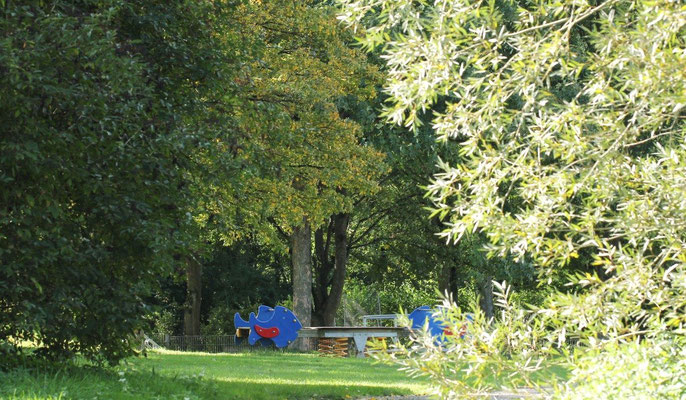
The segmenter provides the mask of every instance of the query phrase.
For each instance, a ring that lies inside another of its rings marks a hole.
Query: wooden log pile
[[[342,357],[348,356],[348,338],[320,338],[318,344],[318,352],[322,355],[332,355]]]

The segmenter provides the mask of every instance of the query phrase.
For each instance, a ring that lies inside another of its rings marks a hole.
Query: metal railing
[[[289,351],[289,349],[277,349],[271,340],[265,339],[260,340],[253,346],[249,345],[247,337],[242,338],[238,338],[234,335],[181,336],[161,335],[150,335],[145,337],[143,347],[150,349],[162,348],[167,350],[197,352],[220,353],[230,353],[256,351],[267,351],[284,350]],[[297,338],[301,341],[304,340],[309,342],[309,348],[316,351],[317,345],[317,338]]]
[[[247,342],[247,338],[237,340],[236,335],[219,335],[197,336],[177,336],[165,335],[163,336],[153,336],[152,338],[156,344],[167,350],[182,351],[191,351],[215,353],[249,351],[255,346],[250,346]],[[274,346],[257,346],[260,348],[269,348]]]
[[[388,321],[392,322],[392,326],[397,327],[397,322],[398,314],[373,314],[371,315],[362,315],[362,325],[366,327],[369,326],[388,326],[389,322],[385,323],[381,321]],[[374,325],[369,324],[370,321],[376,321]]]

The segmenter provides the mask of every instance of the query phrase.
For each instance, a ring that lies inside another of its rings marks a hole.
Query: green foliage
[[[436,295],[435,282],[428,280],[416,282],[407,281],[397,284],[385,283],[377,283],[369,284],[355,280],[349,280],[345,287],[343,301],[336,318],[339,325],[343,325],[343,321],[348,326],[360,325],[362,321],[361,317],[366,314],[391,314],[398,313],[401,309],[410,311],[420,306],[434,303]]]
[[[245,239],[230,246],[216,249],[211,260],[203,268],[206,278],[203,283],[203,317],[207,319],[203,329],[205,334],[234,334],[235,330],[233,319],[235,313],[239,312],[245,317],[251,312],[256,312],[259,305],[264,304],[272,306],[282,305],[290,293],[290,280],[283,266],[288,264],[286,256],[252,240]]]
[[[599,393],[604,393],[606,399],[676,399],[683,398],[686,384],[683,372],[686,367],[686,351],[683,344],[669,340],[667,341],[636,341],[619,346],[613,345],[606,347],[602,353],[597,351],[583,352],[578,356],[577,368],[573,373],[568,384],[574,388],[573,392],[560,396],[564,399],[597,399]]]
[[[239,132],[237,158],[246,163],[239,195],[244,207],[241,211],[248,222],[267,219],[288,233],[292,228],[300,225],[305,215],[316,228],[334,214],[352,210],[352,195],[369,194],[377,191],[377,178],[386,168],[383,162],[383,155],[370,146],[360,143],[361,131],[359,124],[346,115],[341,105],[344,97],[364,99],[374,95],[373,82],[379,78],[376,68],[368,63],[364,53],[349,46],[351,34],[338,24],[331,8],[300,2],[272,0],[243,4],[237,14],[238,29],[252,39],[253,52],[249,61],[243,65],[237,77],[243,108],[235,115]],[[262,226],[259,232],[275,243],[274,235],[269,236],[269,226]]]
[[[362,43],[370,49],[382,44],[390,73],[385,87],[391,99],[385,112],[389,120],[417,128],[421,112],[442,103],[431,124],[440,141],[459,142],[460,162],[443,162],[428,189],[437,216],[447,219],[443,238],[455,242],[476,231],[487,236],[490,255],[534,260],[544,283],[564,276],[570,262],[581,255],[592,257],[595,270],[568,276],[570,289],[563,293],[553,294],[541,309],[527,311],[511,308],[507,313],[521,313],[538,332],[513,324],[496,328],[532,339],[563,343],[570,337],[586,348],[603,350],[598,357],[631,358],[626,367],[641,365],[641,350],[658,351],[670,342],[679,352],[683,345],[686,299],[686,237],[683,230],[686,192],[686,159],[684,106],[686,102],[686,9],[676,1],[529,2],[397,1],[343,0],[342,20],[361,29]],[[684,385],[670,375],[679,364],[662,363],[658,357],[649,374],[663,375],[683,393]],[[601,374],[604,393],[622,393],[622,380]],[[570,356],[567,361],[580,371],[593,371],[582,360]],[[625,343],[640,339],[646,343],[642,350]],[[571,383],[565,396],[575,397]],[[544,354],[550,346],[537,347]]]
[[[445,299],[434,316],[444,323],[448,331],[454,334],[442,336],[443,342],[439,342],[427,331],[414,332],[407,344],[402,342],[392,345],[394,351],[386,353],[386,345],[382,343],[375,346],[380,351],[375,354],[376,359],[396,364],[414,376],[428,376],[434,385],[434,393],[443,398],[454,398],[466,393],[476,396],[490,397],[489,393],[504,386],[515,392],[522,387],[535,388],[542,394],[551,395],[551,390],[567,378],[567,366],[556,348],[550,345],[554,333],[546,331],[544,326],[520,308],[512,305],[512,294],[508,286],[495,283],[496,304],[501,309],[497,319],[489,320],[479,306],[477,299],[473,299],[466,312],[449,298]],[[399,322],[406,327],[411,323],[405,318]],[[538,357],[546,353],[549,357]]]
[[[200,99],[204,81],[212,79],[222,54],[215,51],[210,21],[217,11],[208,3],[170,5],[151,2],[136,5],[121,1],[88,1],[22,2],[8,1],[2,9],[0,51],[0,122],[4,127],[0,142],[0,256],[0,343],[10,339],[35,341],[42,348],[37,352],[56,358],[79,352],[89,358],[113,363],[133,352],[128,337],[141,326],[146,308],[141,298],[173,262],[172,255],[183,245],[186,219],[181,211],[188,198],[183,189],[183,173],[192,167],[184,149],[197,142],[203,130],[189,131],[203,114]],[[196,36],[191,42],[186,36],[192,31]]]
[[[358,199],[351,219],[350,238],[351,247],[350,276],[363,282],[381,287],[385,285],[391,289],[405,285],[409,281],[422,283],[428,292],[438,288],[452,292],[459,304],[467,305],[469,298],[473,297],[474,283],[488,278],[512,282],[518,290],[533,289],[535,285],[535,273],[529,262],[516,262],[510,257],[494,257],[488,260],[482,250],[485,237],[481,235],[472,235],[453,246],[446,246],[444,239],[438,236],[443,227],[437,216],[429,218],[431,202],[426,196],[426,184],[431,178],[440,159],[459,161],[461,157],[453,146],[437,142],[430,127],[422,126],[412,133],[403,128],[385,124],[370,108],[379,108],[389,96],[379,95],[375,102],[356,109],[357,119],[370,121],[365,125],[365,140],[386,154],[386,162],[390,168],[379,180],[379,193]],[[398,311],[396,305],[387,312]],[[427,113],[423,118],[428,119],[432,113]],[[425,304],[434,303],[431,298]]]
[[[156,337],[163,337],[166,335],[173,335],[178,324],[178,319],[175,312],[169,309],[161,309],[161,310],[148,313],[147,317],[150,321],[152,328],[149,332]]]
[[[431,132],[425,129],[413,134],[384,124],[369,110],[372,120],[366,127],[365,140],[387,155],[386,161],[390,168],[380,179],[379,193],[357,199],[350,225],[351,276],[368,284],[385,283],[401,285],[406,280],[423,280],[436,277],[436,272],[447,266],[456,264],[456,252],[444,246],[444,241],[435,235],[442,229],[436,220],[427,218],[429,214],[421,205],[429,206],[430,202],[424,198],[425,190],[421,188],[430,178],[442,146],[436,144]],[[380,107],[384,97],[380,96],[370,106]]]
[[[202,335],[232,335],[236,332],[232,320],[236,311],[246,316],[251,312],[256,312],[259,305],[285,305],[290,294],[290,282],[287,255],[246,235],[229,246],[216,242],[207,257],[201,260],[203,277],[202,283],[200,319]],[[172,275],[160,280],[159,286],[155,288],[154,295],[144,299],[152,311],[148,314],[146,332],[161,336],[165,334],[176,335],[183,334],[184,305],[186,298],[185,270],[179,269]]]

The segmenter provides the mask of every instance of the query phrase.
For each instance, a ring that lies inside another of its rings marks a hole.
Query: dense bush
[[[205,4],[130,3],[116,0],[90,1],[39,1],[19,2],[8,0],[0,12],[0,123],[4,127],[0,139],[0,339],[4,349],[10,340],[34,340],[40,347],[38,353],[60,358],[79,352],[92,359],[114,362],[132,352],[128,337],[141,325],[146,308],[141,298],[158,278],[167,272],[183,238],[184,217],[182,211],[185,199],[181,174],[188,164],[183,149],[198,140],[189,128],[198,109],[197,98],[205,80],[214,76],[211,67],[221,57],[211,47],[209,22],[212,10]],[[195,45],[186,37],[191,32],[208,47],[189,48]]]

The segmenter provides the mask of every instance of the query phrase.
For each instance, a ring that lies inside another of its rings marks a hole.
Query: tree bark
[[[187,290],[186,299],[184,310],[184,335],[191,336],[200,335],[200,319],[202,284],[202,264],[191,256],[185,257],[186,265]]]
[[[291,238],[292,279],[293,287],[293,311],[300,321],[304,328],[311,326],[312,306],[312,268],[311,245],[311,228],[307,217],[303,217],[303,222],[301,226],[293,230]],[[311,350],[310,341],[308,340],[298,339],[295,346],[298,350],[305,351]]]
[[[349,250],[348,235],[347,231],[350,218],[349,214],[342,213],[332,216],[325,236],[322,228],[315,233],[316,273],[316,285],[313,291],[314,299],[314,311],[313,320],[318,324],[329,326],[333,325],[337,311],[340,305],[346,276]],[[330,246],[333,237],[333,257],[330,256]]]
[[[479,304],[481,309],[484,313],[487,319],[493,318],[494,313],[493,290],[492,280],[492,276],[486,276],[477,283],[479,294]]]
[[[328,289],[331,273],[334,267],[334,261],[329,257],[331,242],[333,236],[334,224],[333,217],[326,227],[323,226],[316,230],[314,235],[315,239],[314,277],[315,284],[313,288],[314,311],[312,317],[312,323],[317,326],[321,325],[325,325],[322,311],[325,307],[328,295]]]
[[[341,301],[345,280],[348,256],[348,243],[347,230],[350,218],[349,214],[337,214],[334,218],[335,265],[330,289],[322,316],[324,324],[328,326],[333,324],[336,313]]]

